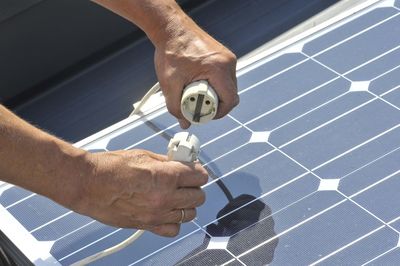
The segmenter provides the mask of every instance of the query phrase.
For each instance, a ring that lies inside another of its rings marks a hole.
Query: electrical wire
[[[158,82],[152,86],[150,89],[144,96],[137,105],[134,109],[133,112],[129,115],[131,116],[139,113],[144,105],[150,98],[151,96],[157,92],[160,88],[160,86]]]
[[[138,239],[145,231],[143,230],[137,230],[136,232],[125,240],[114,246],[109,248],[87,257],[79,261],[72,264],[71,266],[81,266],[86,265],[106,256],[110,255],[126,247]],[[153,85],[140,101],[134,109],[130,116],[134,115],[139,114],[142,108],[152,95],[156,93],[160,88],[160,86],[158,82],[157,83]]]
[[[93,255],[87,257],[79,261],[72,264],[71,266],[81,266],[86,265],[106,256],[110,255],[124,248],[132,243],[140,237],[145,231],[143,230],[137,230],[135,233],[125,240],[114,246],[97,253]]]
[[[131,244],[139,238],[145,231],[143,230],[137,230],[136,232],[125,240],[114,246],[109,248],[87,257],[79,261],[72,264],[71,266],[82,266],[96,261],[106,256],[108,256],[126,247]],[[142,108],[152,95],[156,93],[160,88],[159,82],[153,85],[136,106],[130,116],[139,114]],[[217,180],[217,184],[222,190],[228,199],[228,201],[233,200],[233,196],[228,189],[221,180]],[[207,168],[208,173],[213,179],[217,179],[216,175],[210,170],[212,169]],[[151,128],[156,127],[155,129],[162,132],[161,130],[149,121],[145,121],[146,124],[150,123]],[[168,134],[167,138],[172,138]],[[162,134],[163,137],[167,137],[165,136]]]

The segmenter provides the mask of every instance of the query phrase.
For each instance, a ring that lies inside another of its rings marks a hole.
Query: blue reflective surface
[[[400,200],[400,59],[400,11],[394,7],[379,7],[322,34],[312,37],[304,43],[303,51],[283,53],[272,58],[264,58],[239,71],[238,80],[241,102],[228,117],[200,126],[193,126],[188,130],[200,139],[202,148],[199,158],[210,173],[209,183],[203,187],[208,200],[198,210],[196,220],[183,225],[178,236],[174,238],[163,238],[147,232],[133,244],[117,253],[98,261],[94,265],[217,265],[223,264],[230,265],[302,265],[317,262],[328,265],[361,264],[369,262],[374,265],[397,264],[399,260]],[[50,252],[64,266],[118,243],[132,234],[133,230],[113,228],[72,212],[42,197],[13,186],[0,194],[0,202],[38,241],[55,241]],[[181,130],[172,116],[165,112],[138,125],[130,123],[99,140],[99,149],[93,143],[91,152],[124,149],[146,149],[162,154],[166,153],[169,139]],[[356,80],[364,83],[364,91],[358,91]]]

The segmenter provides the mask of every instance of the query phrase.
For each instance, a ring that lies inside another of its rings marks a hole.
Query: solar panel
[[[135,243],[119,252],[96,262],[95,265],[192,265],[335,264],[396,264],[400,259],[400,193],[400,41],[400,1],[370,1],[360,10],[272,54],[260,55],[237,71],[241,104],[226,118],[190,129],[203,143],[200,159],[212,174],[204,189],[208,200],[198,211],[198,218],[184,225],[176,238],[163,238],[147,232]],[[36,264],[57,263],[68,265],[120,242],[132,234],[133,230],[110,227],[70,211],[40,196],[14,186],[3,184],[0,188],[0,228]],[[139,120],[129,118],[78,144],[91,151],[98,151],[141,148],[165,154],[169,138],[180,129],[174,118],[163,107]]]

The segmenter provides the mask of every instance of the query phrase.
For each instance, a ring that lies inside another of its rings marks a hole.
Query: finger
[[[234,72],[229,71],[229,73],[225,72],[217,74],[217,73],[209,78],[210,85],[214,88],[219,98],[219,103],[217,113],[215,119],[221,118],[230,112],[239,102],[239,97],[237,93],[237,84],[236,77]]]
[[[174,165],[178,165],[178,169],[173,169],[176,171],[175,174],[178,173],[177,178],[178,176],[177,185],[179,187],[199,187],[206,184],[208,180],[208,173],[206,169],[199,163],[198,162],[192,163],[174,162],[170,162],[176,164]]]
[[[191,123],[185,119],[178,119],[178,121],[180,125],[181,128],[184,129],[188,129],[191,125]]]
[[[158,235],[166,237],[173,237],[177,236],[180,230],[180,224],[174,223],[170,223],[172,224],[166,224],[155,226],[154,227],[150,229],[150,231]]]
[[[188,208],[193,208],[197,207],[201,205],[205,202],[205,193],[202,189],[198,188],[179,188],[171,197],[171,202],[172,206],[179,209]]]
[[[168,87],[164,87],[163,89],[163,93],[165,98],[167,108],[170,113],[178,119],[184,119],[180,106],[181,106],[181,101],[184,85],[177,82],[170,81],[168,85]]]
[[[194,208],[188,209],[179,209],[173,210],[163,217],[164,218],[164,222],[168,224],[177,223],[184,223],[192,221],[196,216],[196,211]],[[181,211],[184,210],[183,212]]]

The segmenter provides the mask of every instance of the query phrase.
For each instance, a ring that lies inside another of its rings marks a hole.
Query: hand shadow
[[[254,257],[251,253],[245,256],[246,264],[253,265],[263,265],[271,263],[273,259],[275,249],[279,241],[274,230],[274,222],[271,209],[263,200],[249,194],[241,194],[235,197],[233,192],[242,190],[237,186],[241,183],[234,182],[232,183],[227,179],[223,179],[218,181],[221,189],[221,197],[227,197],[229,201],[216,215],[216,221],[206,226],[206,234],[202,245],[183,258],[178,264],[181,265],[194,265],[205,262],[212,264],[218,264],[218,257],[224,256],[225,250],[214,250],[212,252],[208,249],[210,242],[215,237],[224,237],[229,238],[226,249],[236,256],[238,256],[250,249],[262,243],[266,243],[255,250]],[[251,184],[246,188],[250,188],[255,195],[260,195],[261,191],[258,180],[255,176],[242,172],[235,173],[236,178],[240,178],[242,184]],[[229,196],[225,191],[229,189]],[[236,188],[231,187],[236,183]],[[221,182],[225,184],[221,187]]]

